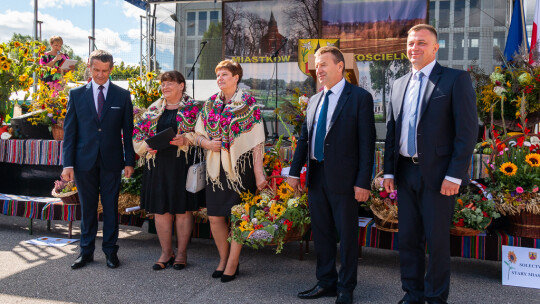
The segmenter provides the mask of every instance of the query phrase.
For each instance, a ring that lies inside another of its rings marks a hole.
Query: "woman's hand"
[[[189,141],[185,136],[181,135],[177,135],[169,142],[171,145],[180,146],[185,146],[189,145]]]
[[[63,59],[63,58],[60,52],[58,52],[58,53],[54,59],[55,61],[59,61]]]
[[[265,177],[264,174],[256,174],[256,183],[258,190],[262,190],[268,186],[268,182]]]
[[[152,155],[154,155],[159,151],[155,150],[154,150],[149,147],[147,147],[147,152],[151,154]]]
[[[222,142],[221,138],[215,138],[210,141],[206,140],[207,149],[212,151],[215,152],[220,152],[222,144]]]

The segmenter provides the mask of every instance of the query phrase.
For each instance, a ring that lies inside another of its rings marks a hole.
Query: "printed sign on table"
[[[540,249],[522,247],[502,246],[502,284],[507,285],[534,288],[540,289],[540,261],[539,257],[540,253]]]

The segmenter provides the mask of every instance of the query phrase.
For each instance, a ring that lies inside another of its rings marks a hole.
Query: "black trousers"
[[[101,194],[101,203],[103,207],[103,236],[102,249],[105,254],[117,253],[118,249],[117,243],[119,230],[118,215],[118,199],[121,177],[121,171],[110,171],[102,168],[101,157],[98,156],[96,163],[90,170],[86,171],[75,170],[75,179],[80,198],[82,215],[81,226],[81,238],[80,242],[81,254],[93,254],[95,247],[95,240],[98,228],[98,219],[97,210],[99,197]]]
[[[450,228],[455,200],[455,196],[446,196],[441,194],[440,189],[432,189],[426,186],[420,170],[419,165],[413,163],[410,158],[400,157],[398,162],[397,179],[399,219],[399,252],[402,287],[406,294],[403,300],[423,302],[428,301],[445,304],[449,294],[450,276]],[[429,256],[427,272],[425,268],[426,242]]]
[[[316,276],[320,285],[327,288],[333,286],[343,291],[352,292],[356,286],[357,282],[358,250],[358,203],[354,198],[354,190],[351,186],[351,192],[347,194],[335,193],[327,187],[327,178],[324,173],[324,164],[314,161],[310,161],[309,186],[308,198],[311,220],[312,232],[317,258]],[[336,245],[338,235],[340,242],[340,255],[341,267],[338,274],[336,270]]]

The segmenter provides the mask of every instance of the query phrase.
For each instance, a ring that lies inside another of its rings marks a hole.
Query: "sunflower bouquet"
[[[25,91],[24,96],[17,96],[17,98],[23,97],[25,101],[30,95],[29,90],[34,81],[32,77],[33,72],[39,72],[41,68],[39,64],[39,58],[45,50],[45,46],[38,41],[34,41],[22,43],[18,41],[12,41],[8,43],[0,43],[0,124],[6,117],[11,110],[12,105],[9,99],[12,93],[20,91]]]
[[[500,142],[497,138],[493,157],[486,164],[491,177],[489,186],[494,195],[494,199],[496,203],[497,210],[503,214],[515,215],[521,212],[522,210],[536,214],[540,214],[540,198],[539,194],[540,178],[540,157],[539,138],[535,136],[521,135],[515,135]]]
[[[37,91],[31,95],[33,100],[29,110],[32,112],[37,112],[37,114],[27,119],[32,125],[43,124],[49,126],[56,124],[61,124],[66,115],[69,91],[70,88],[66,85],[68,81],[75,81],[71,71],[68,71],[60,81],[57,86],[51,86],[39,80],[38,81]],[[59,86],[62,89],[58,90]]]
[[[156,79],[157,77],[156,73],[152,72],[147,72],[143,77],[139,76],[135,78],[128,78],[128,88],[130,92],[133,96],[133,103],[135,107],[139,108],[142,112],[146,109],[155,101],[160,98],[160,82]]]
[[[487,228],[492,219],[500,218],[500,214],[495,209],[495,204],[490,194],[485,191],[485,186],[476,182],[472,182],[474,183],[464,188],[456,198],[453,217],[453,227],[451,230],[451,234],[458,235],[476,235]]]
[[[268,245],[277,245],[276,253],[280,253],[285,242],[292,239],[291,235],[296,233],[296,237],[301,238],[305,233],[310,222],[309,212],[307,200],[307,194],[303,193],[300,197],[295,196],[294,190],[285,182],[282,182],[276,190],[266,189],[257,194],[252,194],[248,191],[241,194],[242,203],[236,205],[231,208],[231,232],[230,239],[256,249]]]

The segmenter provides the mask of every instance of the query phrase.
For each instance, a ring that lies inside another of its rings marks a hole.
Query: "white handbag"
[[[201,162],[192,164],[189,168],[186,181],[186,190],[192,193],[196,193],[200,191],[206,187],[206,164],[204,160],[200,157]],[[195,162],[197,151],[194,154],[194,162]],[[201,156],[200,149],[199,151],[199,156]]]

